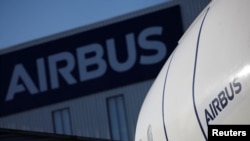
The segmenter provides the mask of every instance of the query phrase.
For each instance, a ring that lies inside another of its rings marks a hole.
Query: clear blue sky
[[[162,3],[168,1],[168,0],[104,0],[0,0],[0,50],[14,45],[50,35],[64,31],[96,22],[110,18],[116,16],[151,6]]]

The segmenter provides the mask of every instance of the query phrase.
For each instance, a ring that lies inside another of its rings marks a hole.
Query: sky
[[[72,29],[93,23],[138,10],[165,2],[170,1],[168,0],[104,0],[0,0],[0,50],[6,48],[22,43],[51,35]]]

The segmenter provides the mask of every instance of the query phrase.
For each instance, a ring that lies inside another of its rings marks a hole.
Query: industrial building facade
[[[0,128],[49,133],[115,140],[130,141],[134,139],[137,118],[143,101],[149,89],[158,73],[170,54],[174,49],[183,33],[202,9],[208,4],[209,0],[173,0],[166,3],[101,22],[48,37],[23,44],[0,51]]]

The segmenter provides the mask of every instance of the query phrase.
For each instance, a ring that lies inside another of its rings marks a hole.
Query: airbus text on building
[[[132,18],[99,27],[67,36],[62,37],[41,43],[26,47],[22,49],[6,53],[0,56],[0,116],[3,116],[66,100],[83,96],[117,87],[126,85],[154,78],[158,73],[164,63],[177,44],[178,40],[182,34],[182,25],[181,21],[180,10],[178,5],[170,8],[164,9]]]

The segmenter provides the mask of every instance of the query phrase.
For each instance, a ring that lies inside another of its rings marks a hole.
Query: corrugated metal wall
[[[37,109],[29,111],[2,118],[1,117],[0,123],[0,127],[3,128],[19,129],[24,130],[37,131],[53,133],[54,131],[53,127],[52,112],[55,110],[66,108],[69,108],[71,121],[72,133],[73,135],[89,137],[102,138],[110,139],[110,133],[106,99],[113,96],[122,95],[124,96],[126,108],[128,129],[130,138],[133,138],[135,130],[136,123],[137,117],[140,107],[147,92],[153,81],[151,80],[144,82],[123,87],[99,93],[94,95],[84,97],[57,104],[52,105]]]
[[[0,128],[7,128],[27,130],[34,131],[39,131],[52,133],[54,132],[52,116],[52,111],[64,108],[69,108],[71,117],[70,116],[72,127],[72,135],[109,139],[111,138],[108,120],[106,98],[122,94],[124,95],[125,102],[125,106],[128,128],[129,136],[131,140],[133,140],[135,132],[137,117],[142,103],[146,94],[154,80],[149,80],[147,81],[118,88],[96,94],[91,95],[48,106],[25,112],[1,118],[0,119]],[[183,28],[186,30],[193,20],[208,3],[210,0],[174,0],[170,2],[169,1],[168,5],[180,4],[183,21]]]

